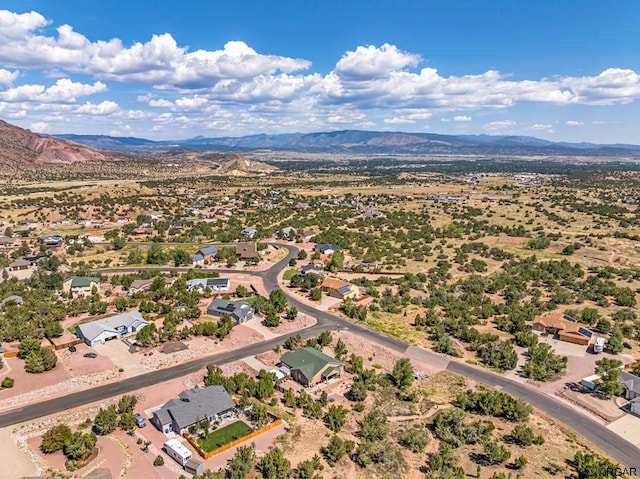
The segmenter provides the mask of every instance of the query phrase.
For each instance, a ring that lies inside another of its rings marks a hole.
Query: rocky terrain
[[[52,164],[68,164],[80,162],[113,160],[103,153],[81,144],[34,133],[29,130],[23,129],[0,120],[0,165],[6,168],[22,168],[39,165]]]

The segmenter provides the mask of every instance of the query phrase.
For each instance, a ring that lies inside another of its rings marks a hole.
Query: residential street
[[[557,421],[563,423],[602,449],[626,467],[638,467],[640,452],[638,448],[584,413],[529,385],[514,381],[485,369],[473,366],[424,350],[419,351],[400,340],[383,335],[329,313],[316,310],[311,306],[296,299],[293,295],[287,294],[290,304],[296,306],[300,312],[317,317],[317,324],[298,332],[307,337],[316,335],[325,330],[346,329],[366,340],[411,356],[419,354],[416,358],[435,367],[445,366],[447,370],[479,383],[484,383],[523,399],[533,406],[548,414]],[[0,428],[23,422],[129,392],[198,371],[209,364],[223,364],[261,353],[284,343],[286,337],[280,337],[247,346],[237,350],[214,355],[169,368],[143,374],[132,378],[23,407],[0,415]],[[262,277],[266,290],[278,288],[278,273],[288,265],[289,259],[297,255],[297,248],[291,245],[281,245],[289,250],[288,256],[267,271],[243,273]]]

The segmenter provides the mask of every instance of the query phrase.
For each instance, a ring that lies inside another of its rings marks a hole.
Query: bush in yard
[[[94,427],[96,431],[99,435],[106,435],[112,432],[116,429],[117,423],[117,416],[116,409],[115,405],[111,405],[105,409],[101,407],[94,420]]]
[[[153,465],[156,466],[163,466],[164,464],[164,460],[162,456],[160,455],[158,455],[154,460]]]
[[[64,443],[68,441],[72,434],[70,429],[66,424],[61,424],[52,427],[44,433],[40,447],[41,451],[48,454],[63,450]]]
[[[2,380],[1,387],[4,388],[12,388],[14,385],[14,379],[10,377],[6,377]]]

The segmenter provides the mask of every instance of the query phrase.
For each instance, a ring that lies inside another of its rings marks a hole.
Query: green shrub
[[[1,387],[4,388],[12,388],[14,385],[14,379],[10,377],[6,377],[2,380]]]

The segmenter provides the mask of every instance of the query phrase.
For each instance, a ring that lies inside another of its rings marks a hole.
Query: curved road
[[[367,340],[418,359],[475,381],[496,387],[512,395],[523,399],[533,406],[574,430],[599,447],[626,467],[637,467],[640,459],[640,450],[587,415],[549,395],[541,392],[535,388],[489,371],[424,350],[418,350],[399,340],[376,332],[327,312],[317,310],[284,290],[291,305],[295,305],[299,311],[317,318],[317,324],[299,331],[304,337],[314,336],[325,330],[345,329]],[[146,373],[132,378],[15,409],[0,415],[0,427],[9,426],[132,391],[196,372],[209,364],[222,364],[234,361],[272,349],[283,344],[285,337],[280,337],[247,346],[243,348],[206,357],[165,369]],[[298,252],[297,248],[291,245],[280,244],[290,250],[287,256],[268,270],[259,272],[231,270],[217,270],[226,273],[236,273],[258,276],[263,279],[265,288],[269,291],[278,287],[278,274]],[[159,268],[165,271],[182,271],[186,268]],[[127,271],[122,269],[99,270],[106,273]]]

